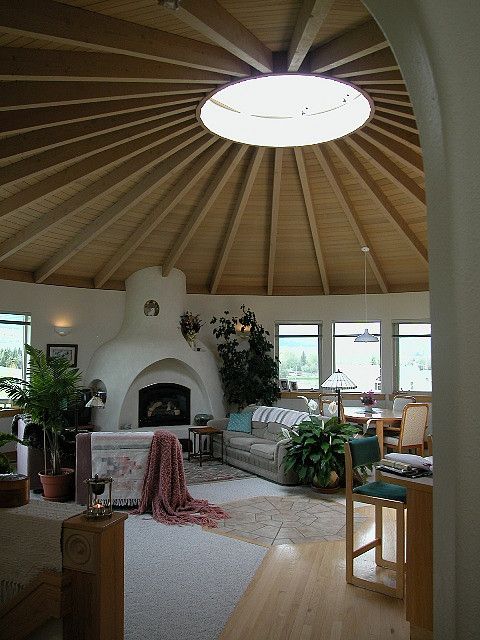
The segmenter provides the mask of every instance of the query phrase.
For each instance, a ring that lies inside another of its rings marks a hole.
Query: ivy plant
[[[213,317],[209,324],[215,325],[212,332],[218,341],[217,348],[221,363],[219,371],[226,401],[229,407],[240,410],[249,404],[272,405],[281,396],[278,384],[279,366],[278,360],[273,354],[273,345],[269,339],[269,332],[257,321],[254,311],[241,305],[242,314],[238,316],[232,315],[227,310],[221,318]]]

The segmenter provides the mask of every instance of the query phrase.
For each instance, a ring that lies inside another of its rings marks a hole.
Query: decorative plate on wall
[[[149,300],[145,303],[144,308],[144,314],[147,316],[157,316],[159,313],[159,306],[157,301],[153,300]]]

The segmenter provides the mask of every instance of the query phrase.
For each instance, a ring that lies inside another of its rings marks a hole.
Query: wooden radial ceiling
[[[165,274],[175,267],[185,272],[189,292],[273,294],[330,294],[363,292],[363,244],[370,247],[367,278],[369,292],[428,290],[426,218],[422,157],[413,109],[398,65],[384,37],[359,0],[185,0],[165,2],[154,0],[0,0],[0,274],[1,278],[84,287],[123,288],[126,277],[145,266],[162,265]],[[299,148],[276,149],[244,146],[214,137],[197,122],[195,109],[211,90],[232,80],[265,72],[301,69],[347,79],[368,92],[376,107],[373,119],[359,131],[338,141]]]

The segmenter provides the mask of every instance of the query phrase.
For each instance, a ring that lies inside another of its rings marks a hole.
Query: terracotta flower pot
[[[312,489],[318,492],[323,493],[329,494],[338,492],[341,488],[340,479],[336,472],[332,471],[330,475],[330,483],[326,486],[319,486],[312,482]]]
[[[62,473],[58,475],[45,474],[39,473],[40,480],[42,484],[44,500],[53,501],[63,502],[72,498],[74,485],[74,469],[62,468]]]

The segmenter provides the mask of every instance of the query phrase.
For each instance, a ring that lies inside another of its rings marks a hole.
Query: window
[[[381,359],[380,338],[381,326],[380,322],[372,322],[368,323],[362,322],[355,323],[349,322],[335,322],[333,326],[333,362],[334,370],[340,369],[344,373],[357,385],[356,391],[362,392],[371,390],[376,391],[381,391]],[[379,342],[354,342],[354,338],[368,328],[371,334],[379,338]]]
[[[431,324],[423,322],[395,322],[393,326],[394,354],[394,385],[397,390],[430,392],[432,388],[431,353]]]
[[[30,315],[26,314],[18,314],[0,313],[0,377],[8,376],[24,378],[26,373],[26,354],[24,348],[24,344],[30,342],[30,328],[31,322]],[[6,407],[11,406],[11,402],[6,396],[0,399],[0,407]]]
[[[321,324],[276,324],[276,351],[280,362],[279,367],[279,379],[286,379],[297,384],[297,389],[319,389],[320,379],[321,343]]]

